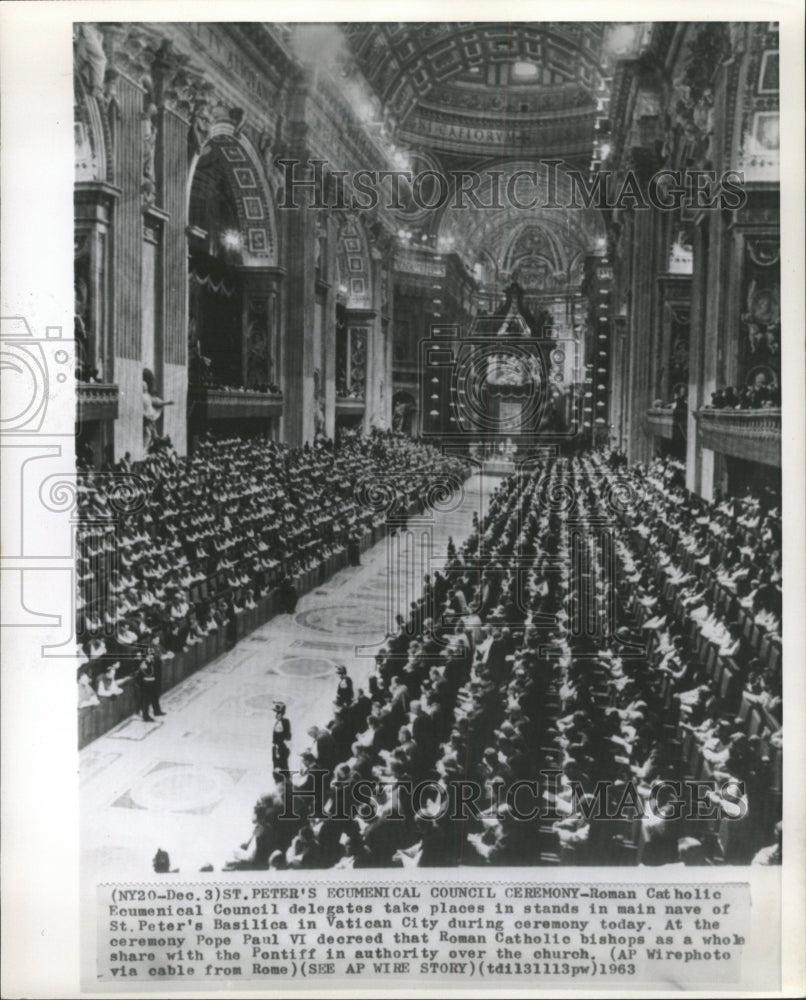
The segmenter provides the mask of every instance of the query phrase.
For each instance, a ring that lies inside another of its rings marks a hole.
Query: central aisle
[[[386,538],[363,555],[361,567],[347,568],[301,599],[294,615],[279,615],[239,642],[234,648],[168,692],[161,699],[166,716],[149,724],[133,716],[80,752],[81,807],[81,850],[85,885],[102,881],[143,880],[152,875],[151,861],[158,847],[170,853],[171,865],[186,876],[209,864],[218,872],[232,856],[233,850],[250,836],[253,805],[272,788],[271,737],[274,700],[284,700],[292,730],[290,767],[297,768],[300,753],[312,744],[307,732],[312,725],[325,726],[332,718],[337,679],[335,664],[344,662],[357,690],[365,685],[374,665],[374,649],[384,641],[390,614],[389,553],[395,551],[398,540]],[[470,532],[473,511],[482,516],[499,477],[473,475],[453,509],[436,512],[429,526],[432,544],[431,572],[442,567],[449,536],[459,545]],[[430,569],[409,559],[396,578],[401,581],[402,611],[421,594],[422,576]],[[419,517],[408,526],[424,525]]]

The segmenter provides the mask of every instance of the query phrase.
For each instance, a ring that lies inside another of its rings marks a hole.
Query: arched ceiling
[[[402,142],[444,153],[479,155],[483,151],[505,155],[529,152],[572,160],[590,158],[601,78],[605,25],[600,23],[492,22],[439,23],[360,23],[341,24],[350,54],[383,108],[386,119]]]
[[[532,22],[370,22],[295,25],[292,40],[297,55],[315,77],[339,89],[368,133],[383,140],[396,167],[427,181],[414,200],[404,192],[398,235],[403,244],[430,253],[457,255],[484,286],[517,277],[524,287],[563,289],[580,286],[584,258],[606,252],[604,219],[597,207],[582,208],[571,179],[585,183],[605,157],[610,135],[610,87],[618,62],[637,59],[651,35],[651,26],[642,22]],[[559,168],[553,195],[544,171],[553,160]],[[540,167],[538,180],[529,177]]]

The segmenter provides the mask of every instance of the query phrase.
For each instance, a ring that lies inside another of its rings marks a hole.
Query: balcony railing
[[[241,389],[227,389],[193,386],[189,387],[189,399],[192,409],[193,420],[212,420],[270,418],[280,416],[283,411],[283,400],[281,396],[260,391]]]
[[[119,390],[117,384],[76,382],[78,420],[81,422],[92,421],[115,420],[118,416],[118,406]]]
[[[646,421],[646,426],[648,433],[667,439],[672,439],[673,435],[674,419],[673,410],[664,408],[654,407],[647,410]]]
[[[704,448],[742,459],[781,467],[781,408],[768,408],[752,410],[715,409],[706,408],[698,410],[695,416],[697,421],[700,443]]]
[[[365,399],[359,398],[337,395],[336,400],[336,413],[342,415],[360,415],[364,413],[365,407]]]

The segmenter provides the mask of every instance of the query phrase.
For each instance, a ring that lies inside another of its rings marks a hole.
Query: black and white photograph
[[[54,145],[65,234],[58,242],[59,296],[73,283],[73,316],[48,302],[52,325],[36,325],[5,287],[2,307],[4,520],[15,520],[16,544],[4,546],[4,633],[32,637],[41,682],[58,674],[60,687],[25,696],[57,712],[75,788],[76,972],[83,995],[159,995],[158,990],[428,989],[728,989],[790,996],[781,964],[783,871],[801,880],[803,813],[786,807],[803,742],[802,634],[803,267],[781,243],[787,217],[784,160],[780,8],[681,8],[687,20],[561,20],[561,7],[542,7],[540,20],[434,20],[342,20],[251,4],[244,20],[194,19],[192,9],[166,2],[151,19],[123,19],[138,8],[105,2],[65,20],[72,81],[60,80],[72,135]],[[801,128],[802,82],[788,101]],[[50,810],[50,838],[68,825]],[[71,995],[57,972],[52,995]]]

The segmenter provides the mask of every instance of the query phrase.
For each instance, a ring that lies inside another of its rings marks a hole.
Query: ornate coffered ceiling
[[[532,152],[569,157],[584,156],[591,148],[603,59],[604,25],[595,23],[479,22],[453,23],[361,23],[341,24],[350,55],[382,105],[387,122],[402,141],[446,153],[491,154]]]

